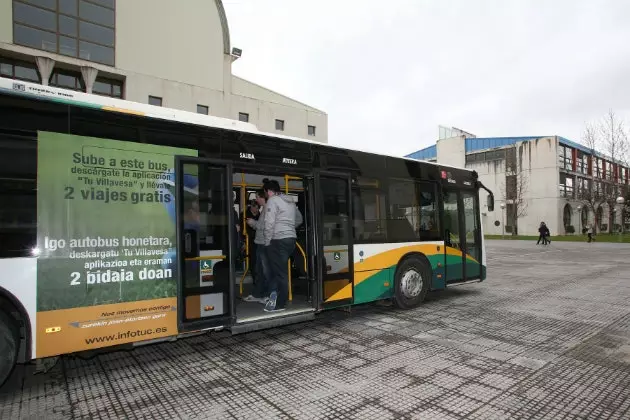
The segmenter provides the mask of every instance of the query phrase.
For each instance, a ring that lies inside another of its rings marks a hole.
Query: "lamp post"
[[[620,210],[621,220],[619,232],[619,242],[622,242],[622,236],[624,228],[624,207],[625,201],[624,197],[620,196],[616,199],[617,204],[620,206]]]
[[[504,220],[505,220],[504,214],[504,210],[506,206],[505,203],[502,203],[501,202],[500,207],[502,211],[502,239],[505,239],[505,224]]]
[[[578,218],[579,226],[578,235],[581,235],[582,233],[582,227],[581,223],[582,215],[582,206],[578,205],[577,210],[578,214]]]

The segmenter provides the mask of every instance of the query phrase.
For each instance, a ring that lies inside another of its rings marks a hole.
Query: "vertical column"
[[[86,89],[86,93],[92,93],[94,83],[98,73],[98,71],[96,68],[88,66],[81,66],[81,71],[82,75],[85,85]]]
[[[49,85],[49,80],[51,76],[52,72],[54,68],[55,62],[54,60],[48,57],[38,56],[36,59],[36,63],[41,77],[41,81],[42,85],[47,86]]]

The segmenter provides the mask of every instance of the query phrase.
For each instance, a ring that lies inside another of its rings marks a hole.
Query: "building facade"
[[[327,113],[233,75],[232,63],[240,57],[241,51],[232,48],[226,16],[221,0],[186,0],[185,5],[169,0],[0,0],[0,75],[6,77],[134,101],[250,122],[263,131],[327,142]]]
[[[477,170],[480,179],[495,195],[495,208],[493,212],[488,211],[483,190],[480,202],[484,233],[494,235],[517,233],[521,235],[537,235],[540,222],[545,221],[553,235],[579,234],[590,224],[596,226],[598,232],[617,232],[621,229],[630,230],[630,212],[624,211],[624,206],[617,204],[618,196],[628,200],[629,168],[579,144],[559,136],[543,136],[480,138],[457,129],[441,130],[441,137],[436,144],[408,155],[407,157]]]

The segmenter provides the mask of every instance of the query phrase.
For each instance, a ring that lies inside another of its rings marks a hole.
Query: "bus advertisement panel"
[[[176,233],[174,183],[174,155],[198,156],[194,150],[38,131],[37,219],[37,295],[36,354],[38,358],[169,336],[177,333]]]

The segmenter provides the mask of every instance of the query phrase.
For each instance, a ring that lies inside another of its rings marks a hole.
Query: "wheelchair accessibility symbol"
[[[341,255],[340,252],[334,252],[334,253],[333,257],[335,261],[339,261],[341,259]]]

